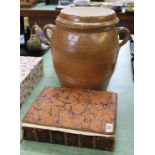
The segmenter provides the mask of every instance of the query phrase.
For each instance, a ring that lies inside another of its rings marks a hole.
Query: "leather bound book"
[[[25,140],[30,140],[50,143],[67,145],[70,146],[75,146],[106,150],[113,151],[115,143],[116,114],[116,109],[117,97],[116,93],[90,90],[76,89],[69,88],[51,87],[46,87],[42,92],[36,99],[30,108],[22,121],[22,127],[24,131],[24,136],[23,134]]]

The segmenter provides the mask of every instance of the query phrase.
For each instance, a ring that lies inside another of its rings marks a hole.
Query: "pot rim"
[[[114,11],[111,9],[96,7],[72,7],[74,8],[69,8],[61,10],[61,11],[58,17],[57,15],[56,22],[56,24],[60,24],[66,26],[70,26],[68,27],[83,29],[90,28],[105,27],[114,25],[118,23],[119,22],[119,18],[116,15],[115,11]],[[87,10],[86,16],[84,10],[81,15],[79,12],[75,12],[78,11],[80,11],[80,9],[87,9],[92,11],[95,10],[94,13],[96,12],[98,10],[102,11],[96,15],[91,16],[93,13],[93,11],[89,16]],[[69,14],[69,13],[71,10],[71,14]],[[75,11],[72,12],[72,10],[73,10]],[[107,13],[104,13],[105,12]]]

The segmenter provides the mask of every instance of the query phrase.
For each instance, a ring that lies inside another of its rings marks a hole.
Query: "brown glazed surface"
[[[37,98],[29,110],[22,122],[26,123],[42,125],[52,127],[57,127],[77,130],[108,134],[115,134],[116,106],[116,94],[111,92],[95,91],[94,90],[80,89],[63,88],[57,87],[46,87],[43,91]],[[108,131],[107,126],[109,123],[112,127],[110,131]]]
[[[98,8],[92,9],[91,7],[83,8],[78,7],[78,9],[62,10],[60,14],[56,20],[56,26],[52,25],[46,25],[44,28],[45,35],[47,36],[49,41],[51,41],[52,51],[53,60],[55,69],[58,77],[62,85],[68,87],[76,88],[99,89],[106,89],[115,66],[119,50],[121,46],[127,42],[130,36],[129,31],[125,28],[117,30],[114,26],[119,21],[114,11],[101,8],[102,10]],[[120,32],[124,32],[126,37],[122,43],[123,44],[119,44],[118,36]],[[47,35],[45,30],[50,29],[53,31],[53,35],[50,39]],[[81,11],[81,15],[79,10],[83,10],[84,9],[88,9],[88,11]],[[90,13],[88,12],[90,8]],[[78,10],[78,14],[76,11]]]

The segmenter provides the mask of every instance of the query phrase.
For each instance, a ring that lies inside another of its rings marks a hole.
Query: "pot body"
[[[56,26],[55,31],[54,29],[54,34],[51,40],[52,52],[54,66],[58,77],[61,83],[66,87],[81,88],[97,89],[106,88],[114,69],[118,54],[119,49],[119,45],[117,32],[114,27],[110,27],[107,29],[103,28],[99,29],[99,28],[87,30],[69,29],[64,27]]]
[[[55,69],[59,80],[63,86],[68,87],[74,88],[97,89],[95,90],[101,89],[105,90],[108,84],[114,70],[118,54],[120,47],[126,43],[129,39],[130,35],[129,31],[125,28],[121,28],[117,29],[113,26],[119,21],[115,13],[111,10],[103,10],[103,8],[88,8],[84,10],[84,8],[76,8],[71,10],[71,12],[65,10],[60,13],[56,20],[56,26],[49,24],[44,27],[44,32],[47,38],[51,42],[52,52],[52,56]],[[124,40],[120,43],[119,42],[118,36],[120,32],[125,32],[125,36]],[[53,33],[52,37],[48,37],[46,29],[52,29]],[[95,9],[97,15],[95,17],[93,13],[94,9]],[[83,14],[81,17],[80,11],[83,10]],[[91,12],[84,11],[88,9]],[[104,17],[100,15],[104,14]],[[72,15],[68,14],[72,13]]]

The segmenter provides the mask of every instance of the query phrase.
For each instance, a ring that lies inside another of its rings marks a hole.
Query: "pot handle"
[[[43,30],[44,34],[50,44],[51,42],[51,38],[52,36],[49,37],[49,33],[48,35],[47,30],[49,30],[53,33],[55,26],[56,25],[50,24],[46,24],[43,28]]]
[[[130,34],[129,30],[125,27],[117,27],[116,30],[117,28],[117,32],[119,36],[122,32],[123,33],[125,34],[125,38],[119,43],[119,47],[122,47],[130,38],[131,37]]]

